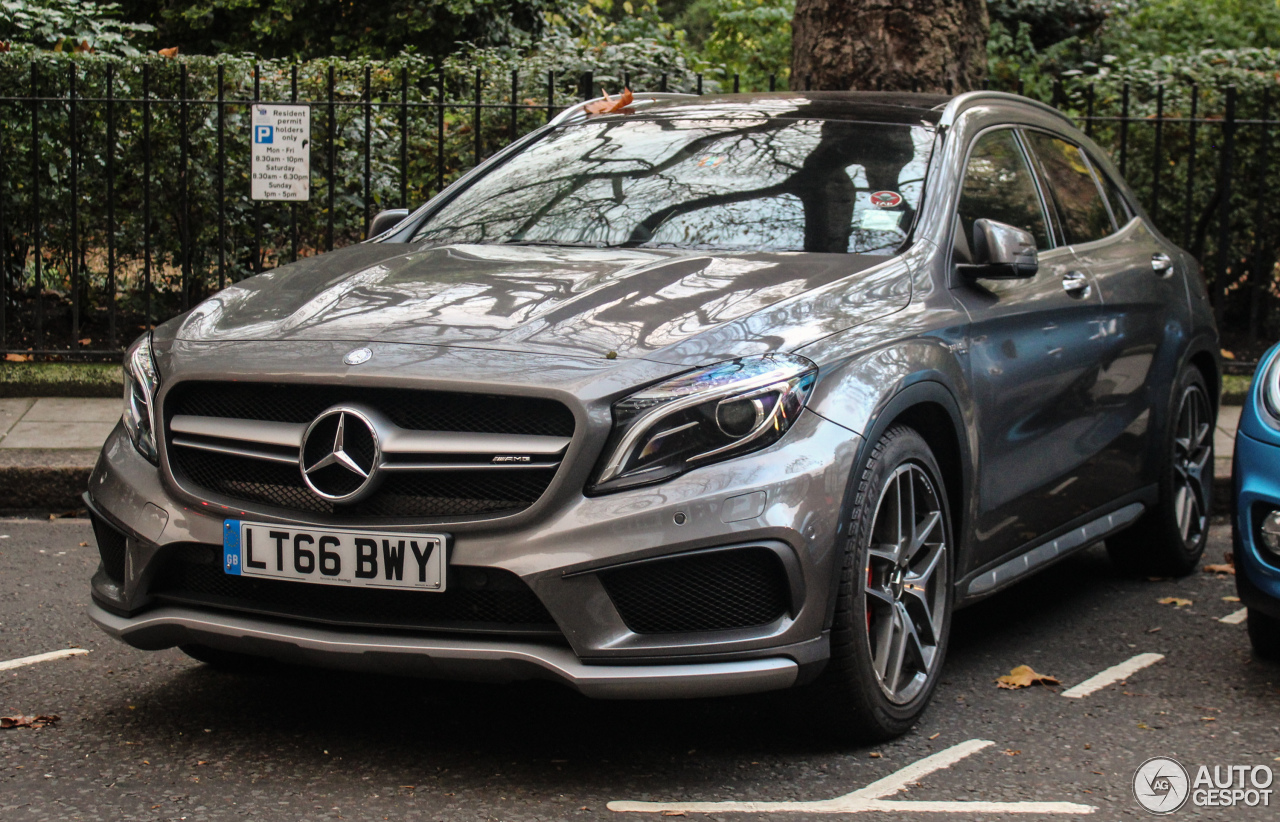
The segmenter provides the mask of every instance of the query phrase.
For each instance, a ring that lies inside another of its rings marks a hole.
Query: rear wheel
[[[1280,620],[1251,607],[1248,611],[1247,621],[1248,633],[1255,652],[1260,657],[1271,660],[1280,660]]]
[[[1173,424],[1166,439],[1166,462],[1162,469],[1158,503],[1132,527],[1107,539],[1106,544],[1111,558],[1123,572],[1135,575],[1182,576],[1191,573],[1199,562],[1207,540],[1213,478],[1213,432],[1215,418],[1204,379],[1197,368],[1186,367],[1176,385]]]
[[[831,638],[831,661],[816,685],[822,714],[821,721],[846,738],[875,743],[909,731],[927,705],[938,680],[950,629],[952,552],[950,519],[937,462],[924,439],[911,428],[897,425],[884,434],[854,479],[858,486],[846,515],[849,529]]]

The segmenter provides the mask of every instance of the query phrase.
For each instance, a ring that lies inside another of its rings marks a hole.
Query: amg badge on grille
[[[531,462],[531,457],[526,455],[497,455],[492,458],[492,463],[496,464],[501,463],[527,463]]]

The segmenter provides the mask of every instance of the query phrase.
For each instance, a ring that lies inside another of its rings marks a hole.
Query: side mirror
[[[1038,258],[1034,236],[1028,232],[1004,223],[983,218],[975,221],[973,229],[973,253],[974,263],[960,267],[965,274],[976,279],[1020,279],[1033,277],[1038,270]]]
[[[404,220],[410,213],[408,209],[388,209],[380,212],[374,216],[370,223],[367,236],[371,238],[381,234]]]

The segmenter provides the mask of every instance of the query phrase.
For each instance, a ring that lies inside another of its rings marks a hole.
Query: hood
[[[589,358],[646,358],[678,364],[793,348],[904,307],[910,296],[909,279],[902,259],[856,255],[789,253],[753,254],[700,254],[681,251],[483,245],[421,246],[363,244],[294,263],[236,284],[200,304],[182,319],[175,337],[192,342],[245,341],[328,341],[426,344]]]

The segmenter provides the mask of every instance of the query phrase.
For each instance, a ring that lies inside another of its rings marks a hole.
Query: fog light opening
[[[1275,556],[1280,557],[1280,509],[1270,512],[1263,520],[1260,527],[1261,541],[1264,547]]]

